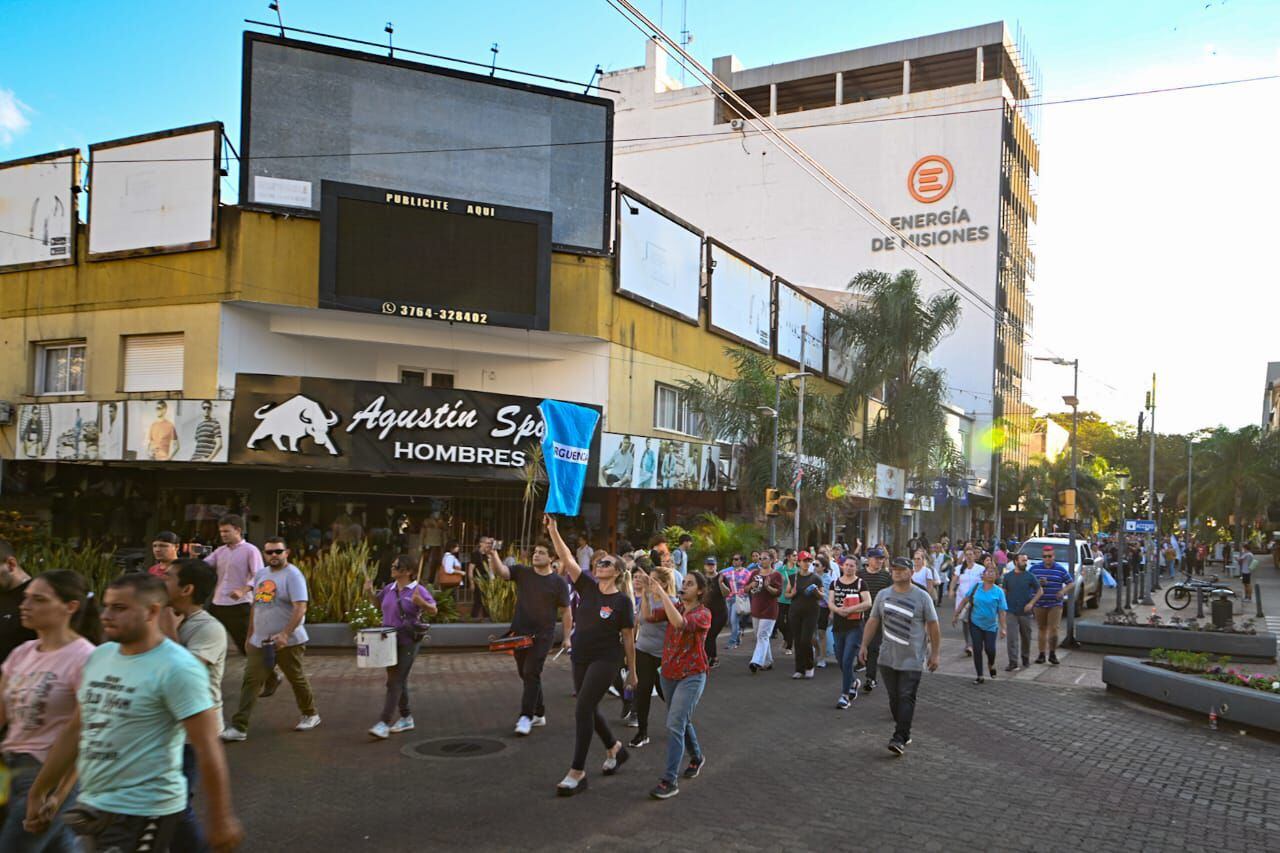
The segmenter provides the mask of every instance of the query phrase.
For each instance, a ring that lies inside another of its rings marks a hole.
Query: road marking
[[[1088,673],[1083,673],[1075,679],[1074,683],[1078,685],[1081,681],[1087,677]]]

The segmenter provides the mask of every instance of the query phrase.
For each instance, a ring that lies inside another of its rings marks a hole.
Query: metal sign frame
[[[78,210],[82,161],[80,148],[69,148],[58,151],[0,162],[0,171],[13,167],[18,167],[59,160],[68,157],[72,157],[72,171],[69,198],[69,212],[71,224],[68,252],[68,258],[62,259],[15,264],[0,268],[0,274],[29,270],[76,265],[78,257],[79,214]]]

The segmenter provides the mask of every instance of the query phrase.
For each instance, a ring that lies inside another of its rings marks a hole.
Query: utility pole
[[[807,327],[802,324],[801,331],[800,364],[800,383],[797,418],[795,495],[796,505],[794,517],[794,546],[798,552],[801,548],[800,534],[801,526],[801,506],[803,479],[803,461],[804,407],[807,372],[805,362],[805,354],[807,338]]]
[[[771,463],[771,488],[778,489],[779,424],[780,416],[780,400],[782,379],[781,375],[775,375],[775,406],[773,412],[773,457]],[[776,531],[776,517],[771,516],[769,520],[769,544],[772,548],[777,544]]]
[[[1192,474],[1193,442],[1189,437],[1187,449],[1187,494],[1185,527],[1183,540],[1183,551],[1185,556],[1190,545],[1192,530],[1191,522],[1192,516]],[[1184,566],[1188,564],[1184,555]]]
[[[1156,373],[1153,372],[1149,403],[1149,425],[1150,433],[1148,495],[1148,519],[1154,523],[1156,519],[1155,474],[1156,446],[1155,416],[1156,406]],[[1147,566],[1144,579],[1144,594],[1140,604],[1153,607],[1152,592],[1159,589],[1158,576],[1159,533],[1157,527],[1156,531],[1148,535],[1148,551]]]

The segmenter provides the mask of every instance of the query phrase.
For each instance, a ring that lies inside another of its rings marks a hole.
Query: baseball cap
[[[798,559],[803,561],[811,559],[811,554],[807,551],[802,550],[798,554]]]
[[[909,570],[914,568],[912,561],[902,557],[892,559],[891,566],[894,568],[899,568]]]
[[[874,546],[867,551],[867,557],[876,557],[883,558],[885,555],[884,550],[878,546]]]
[[[704,561],[704,565],[713,565],[717,564],[717,558],[714,556],[708,556]]]
[[[1052,545],[1047,544],[1043,546],[1042,551],[1043,554],[1053,554],[1055,550]]]

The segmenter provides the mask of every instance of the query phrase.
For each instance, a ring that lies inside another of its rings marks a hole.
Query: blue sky
[[[1265,360],[1280,360],[1280,350],[1259,320],[1280,309],[1280,279],[1271,256],[1271,205],[1251,192],[1257,179],[1246,166],[1276,160],[1280,85],[1274,81],[1197,92],[1045,108],[1042,128],[1041,221],[1037,230],[1036,339],[1055,352],[1083,359],[1082,402],[1112,417],[1134,420],[1152,370],[1159,370],[1169,430],[1220,422],[1236,426],[1259,419]],[[1280,0],[1163,0],[1159,2],[758,2],[751,0],[688,0],[691,51],[703,62],[733,52],[749,67],[1004,19],[1023,26],[1050,99],[1280,73]],[[242,18],[274,19],[265,2],[189,2],[0,0],[0,160],[215,119],[222,120],[238,144]],[[609,70],[643,63],[643,39],[603,1],[438,3],[281,0],[286,24],[381,42],[385,23],[392,20],[401,46],[487,62],[492,41],[500,43],[499,64],[585,81],[597,63]],[[1176,169],[1184,180],[1166,193],[1134,190],[1128,176],[1155,168]],[[645,0],[637,5],[673,33],[682,29],[680,0]],[[1066,380],[1048,368],[1036,372],[1032,400],[1051,406]]]

